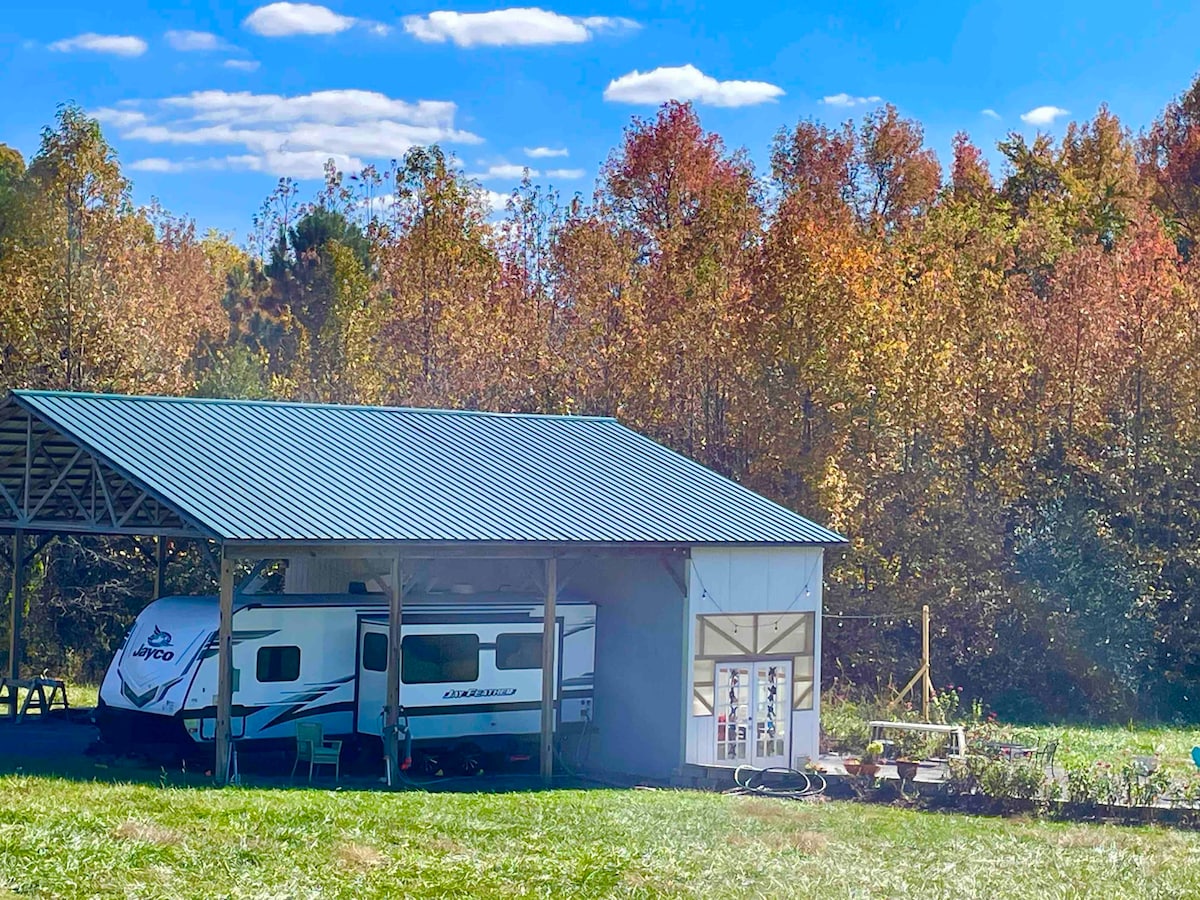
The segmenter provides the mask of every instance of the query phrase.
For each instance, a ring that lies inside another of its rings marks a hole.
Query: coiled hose
[[[759,768],[748,765],[741,765],[734,771],[734,779],[736,786],[723,792],[729,794],[791,799],[807,799],[823,794],[827,786],[827,782],[819,772],[805,772],[788,767],[775,767]],[[774,776],[778,784],[768,785],[763,782],[767,775]]]

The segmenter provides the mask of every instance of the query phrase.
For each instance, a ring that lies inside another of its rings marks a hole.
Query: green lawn
[[[81,684],[71,683],[67,685],[68,699],[72,707],[90,707],[94,708],[97,704],[100,686],[96,684]]]
[[[1124,758],[1136,755],[1156,755],[1165,769],[1177,775],[1190,775],[1198,771],[1191,758],[1191,749],[1200,743],[1200,728],[1139,725],[1132,729],[1118,726],[1081,726],[1048,725],[1032,727],[1015,726],[1015,735],[1028,736],[1041,741],[1059,738],[1061,742],[1056,762],[1068,765],[1084,765],[1102,760],[1116,764]]]
[[[1081,825],[923,813],[847,802],[803,803],[686,792],[619,790],[454,794],[185,787],[75,781],[42,776],[0,776],[0,896],[149,898],[210,897],[588,896],[819,897],[1034,897],[1174,898],[1200,895],[1200,834],[1163,829]]]
[[[97,705],[100,687],[98,684],[91,684],[70,682],[66,684],[67,698],[72,708],[93,708]],[[19,697],[23,701],[27,692],[23,688],[19,692]],[[37,715],[37,709],[32,707],[27,715]],[[48,687],[46,692],[49,697],[50,690]]]

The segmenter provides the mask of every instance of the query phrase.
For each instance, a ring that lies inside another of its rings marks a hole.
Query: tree
[[[1136,148],[1129,134],[1106,106],[1102,106],[1091,123],[1069,123],[1062,145],[1063,179],[1068,194],[1076,230],[1094,237],[1110,250],[1142,206],[1146,193],[1137,165]]]
[[[1155,205],[1168,220],[1183,255],[1189,258],[1200,233],[1200,76],[1196,77],[1188,90],[1167,105],[1163,113],[1141,138],[1141,162],[1151,181]]]
[[[411,149],[387,178],[393,188],[393,203],[375,214],[369,230],[382,290],[389,296],[390,309],[382,327],[381,354],[389,374],[387,393],[396,402],[450,406],[489,405],[488,371],[495,330],[500,325],[500,311],[489,294],[498,276],[497,259],[491,240],[483,197],[461,172],[452,168],[439,147]]]
[[[634,422],[727,474],[745,472],[746,455],[736,436],[742,432],[736,417],[748,384],[737,361],[742,357],[750,311],[750,277],[760,235],[761,212],[755,192],[754,173],[743,151],[727,155],[718,136],[704,132],[691,105],[668,102],[651,122],[635,119],[618,150],[611,155],[602,170],[598,206],[615,227],[630,236],[638,255],[634,278],[644,306],[643,350],[633,372],[635,388],[627,412]]]
[[[129,201],[129,187],[98,123],[71,106],[60,108],[55,127],[44,130],[40,147],[19,179],[16,191],[21,223],[12,237],[21,251],[2,254],[4,315],[7,344],[5,374],[11,383],[79,389],[175,392],[189,389],[194,377],[192,364],[199,344],[212,330],[223,331],[218,296],[219,288],[190,222],[169,216],[160,209],[136,210]],[[15,175],[16,165],[9,165],[7,178]]]
[[[861,220],[891,226],[900,224],[919,214],[932,203],[940,184],[940,170],[935,153],[923,145],[923,129],[915,121],[901,119],[895,107],[890,104],[864,118],[859,135],[859,150],[855,164],[856,206]]]

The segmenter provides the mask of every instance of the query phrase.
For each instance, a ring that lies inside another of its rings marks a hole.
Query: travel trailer
[[[291,745],[298,721],[321,723],[327,736],[352,741],[381,736],[386,693],[388,611],[385,595],[360,593],[339,595],[251,594],[236,596],[233,619],[233,735],[238,742],[262,747]],[[511,594],[456,596],[426,594],[405,597],[401,651],[402,704],[409,721],[414,749],[427,755],[448,753],[536,755],[541,715],[542,604],[530,596]],[[100,693],[96,720],[106,743],[126,750],[171,744],[191,749],[214,739],[217,680],[218,597],[212,596],[171,596],[155,600],[139,615],[107,671]],[[568,731],[592,721],[595,605],[563,599],[556,604],[557,724]]]

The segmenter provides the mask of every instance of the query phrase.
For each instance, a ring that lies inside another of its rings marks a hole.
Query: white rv
[[[233,620],[233,733],[236,740],[259,743],[292,741],[297,720],[319,722],[329,737],[380,736],[386,692],[387,644],[387,603],[384,595],[236,595]],[[414,749],[428,753],[535,754],[540,725],[542,604],[526,595],[494,594],[447,598],[444,594],[405,597],[401,657],[402,704],[410,721]],[[125,749],[170,744],[193,746],[213,739],[217,682],[218,599],[213,596],[175,596],[154,600],[138,617],[108,669],[100,691],[97,721],[106,742]],[[556,604],[556,649],[558,725],[581,726],[592,719],[595,605],[564,600]]]

